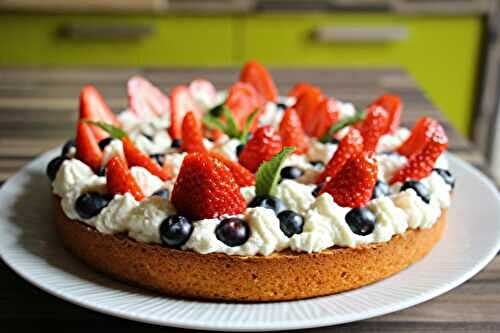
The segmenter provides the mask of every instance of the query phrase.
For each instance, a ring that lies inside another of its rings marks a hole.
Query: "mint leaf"
[[[225,118],[226,122],[226,134],[231,137],[238,138],[241,134],[235,119],[231,111],[227,107],[223,107],[223,114]]]
[[[333,124],[330,128],[327,133],[323,135],[320,139],[320,142],[325,143],[329,141],[336,133],[345,127],[353,125],[358,122],[363,120],[365,116],[365,112],[358,112],[354,115],[355,116],[347,117]]]
[[[219,118],[211,116],[212,115],[208,114],[203,117],[202,122],[207,126],[212,129],[216,129],[215,128],[219,129],[224,132],[225,132],[225,126]]]
[[[257,196],[262,195],[276,195],[276,186],[279,180],[280,176],[280,172],[282,168],[283,163],[288,155],[294,151],[296,147],[285,147],[270,160],[262,163],[257,171],[256,176],[256,181],[255,190]]]
[[[259,109],[257,109],[251,113],[247,118],[244,125],[243,129],[240,136],[239,140],[244,144],[247,142],[248,136],[249,131],[254,119],[257,115],[259,111]]]
[[[122,139],[122,138],[127,136],[127,133],[121,129],[110,124],[102,122],[98,122],[89,120],[82,120],[86,123],[100,128],[107,132],[112,138],[118,139]]]

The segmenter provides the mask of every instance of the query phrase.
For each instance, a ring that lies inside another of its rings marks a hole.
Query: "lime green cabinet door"
[[[0,54],[0,65],[105,65],[128,66],[155,65],[184,66],[214,66],[232,64],[232,26],[230,17],[168,16],[98,16],[76,15],[0,15],[0,28],[2,32],[2,44]],[[69,28],[71,33],[63,33]]]
[[[471,119],[479,56],[482,24],[480,17],[467,16],[443,17],[399,16],[382,14],[262,14],[250,16],[240,23],[239,29],[244,32],[239,55],[241,62],[247,59],[255,58],[270,66],[401,66],[407,69],[424,89],[427,94],[463,133],[467,133]],[[378,30],[388,33],[387,37],[379,36]],[[345,30],[349,31],[346,37]]]

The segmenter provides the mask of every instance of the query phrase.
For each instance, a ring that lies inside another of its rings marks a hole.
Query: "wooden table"
[[[126,107],[125,81],[133,74],[143,74],[163,88],[169,89],[175,85],[200,77],[208,78],[220,88],[226,87],[237,79],[237,70],[223,69],[119,69],[0,69],[0,183],[37,155],[63,142],[74,135],[74,129],[78,106],[78,92],[85,83],[94,83],[103,94],[113,110],[118,111]],[[500,331],[500,259],[496,258],[489,266],[475,277],[454,290],[433,300],[403,311],[357,323],[308,331],[327,332],[363,332]],[[273,75],[283,94],[296,82],[305,81],[321,86],[324,92],[360,106],[365,106],[377,96],[387,91],[400,95],[406,104],[402,123],[410,127],[418,117],[425,114],[440,119],[445,126],[450,138],[450,150],[480,168],[484,167],[482,158],[465,139],[456,132],[402,69],[345,69],[339,70],[307,69],[295,70],[281,69],[273,71]],[[0,322],[16,328],[36,328],[40,326],[61,327],[83,332],[93,328],[129,330],[136,329],[164,331],[165,329],[115,318],[86,310],[51,296],[25,282],[0,261]]]

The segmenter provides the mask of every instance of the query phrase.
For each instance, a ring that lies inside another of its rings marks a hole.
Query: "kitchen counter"
[[[126,107],[125,80],[133,74],[142,74],[164,89],[170,89],[175,85],[199,77],[208,78],[220,89],[237,80],[237,70],[227,69],[107,69],[103,68],[75,69],[0,69],[0,183],[12,175],[23,165],[39,154],[62,143],[73,135],[78,106],[78,92],[85,83],[93,83],[98,87],[113,110],[118,111]],[[423,304],[392,314],[356,323],[307,331],[312,332],[413,332],[500,331],[500,259],[498,257],[476,276],[456,289]],[[403,124],[410,127],[419,116],[426,115],[439,119],[447,129],[450,140],[450,151],[481,169],[485,164],[479,152],[455,130],[423,94],[406,72],[400,69],[281,69],[271,71],[282,93],[286,92],[295,82],[304,81],[319,85],[326,92],[342,100],[351,101],[358,106],[366,105],[381,93],[388,91],[400,95],[404,102]],[[64,327],[76,332],[87,332],[92,329],[123,331],[135,329],[164,331],[165,329],[106,316],[71,304],[51,296],[27,283],[0,262],[0,321],[4,327],[31,328],[43,326],[54,328]],[[172,329],[168,331],[184,331],[177,329]]]

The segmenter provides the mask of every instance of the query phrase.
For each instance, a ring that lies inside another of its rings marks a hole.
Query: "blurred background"
[[[77,1],[57,0],[0,0],[0,28],[3,32],[0,48],[0,66],[33,66],[204,67],[235,67],[250,59],[256,59],[270,67],[402,67],[407,70],[429,98],[451,121],[460,132],[471,139],[486,156],[496,176],[500,180],[500,134],[496,135],[496,129],[500,128],[499,107],[500,50],[497,36],[500,30],[499,5],[498,0],[384,0],[380,1],[366,0],[152,0],[81,0]],[[336,92],[326,92],[334,97]]]

